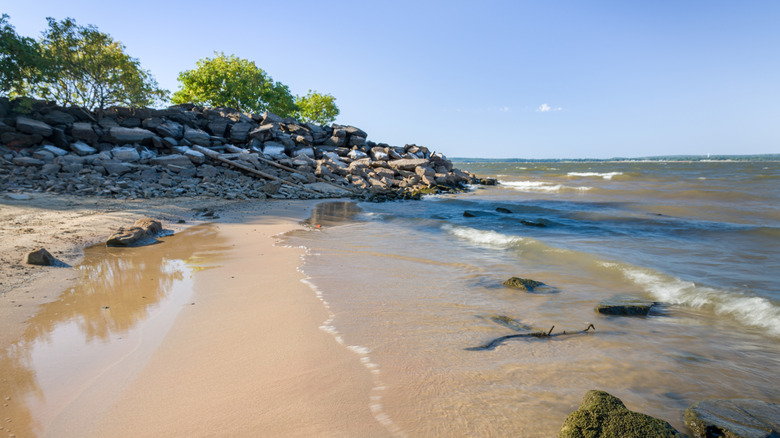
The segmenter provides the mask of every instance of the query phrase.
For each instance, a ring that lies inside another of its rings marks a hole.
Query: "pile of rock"
[[[228,198],[301,198],[351,195],[376,200],[417,197],[422,193],[458,190],[467,184],[480,182],[472,174],[456,169],[445,156],[416,145],[396,147],[367,140],[368,134],[356,127],[339,125],[321,126],[271,114],[246,114],[226,108],[209,109],[187,104],[163,109],[108,108],[99,120],[95,114],[78,107],[62,107],[42,101],[32,101],[31,107],[22,108],[18,102],[0,98],[0,187],[6,190],[21,189],[122,198],[139,198],[206,195]],[[241,170],[224,160],[213,160],[212,151],[259,172],[254,173]]]

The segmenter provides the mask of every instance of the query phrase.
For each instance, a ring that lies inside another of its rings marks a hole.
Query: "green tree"
[[[336,98],[329,94],[322,94],[309,90],[306,96],[296,96],[295,102],[298,108],[294,115],[299,121],[314,123],[320,125],[324,125],[332,123],[336,118],[340,112],[335,103]]]
[[[3,14],[0,18],[0,95],[14,94],[22,90],[26,79],[40,77],[42,61],[39,46],[34,39],[17,35],[14,27],[9,23],[7,14]]]
[[[139,61],[125,53],[125,46],[107,34],[100,32],[94,25],[80,26],[70,17],[58,22],[52,18],[47,18],[50,27],[44,32],[40,42],[41,54],[46,61],[42,68],[44,78],[27,77],[27,90],[30,94],[46,99],[54,100],[63,105],[78,105],[101,114],[106,107],[114,105],[122,105],[134,107],[150,106],[157,102],[167,100],[168,91],[158,88],[158,84],[150,72],[141,68]]]
[[[189,103],[212,107],[229,107],[244,112],[260,113],[268,110],[283,117],[291,116],[296,109],[295,101],[287,86],[273,80],[270,76],[253,62],[233,55],[227,56],[221,52],[215,52],[214,58],[207,58],[197,61],[195,69],[181,72],[178,78],[181,88],[173,94],[171,101],[175,104]]]

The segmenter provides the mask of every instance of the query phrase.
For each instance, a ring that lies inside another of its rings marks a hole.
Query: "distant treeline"
[[[638,161],[676,161],[680,162],[701,161],[730,161],[753,162],[767,162],[780,161],[780,154],[758,154],[754,155],[684,155],[662,156],[643,157],[631,158],[619,157],[604,159],[578,158],[550,159],[540,159],[508,158],[504,159],[496,158],[470,158],[462,157],[450,158],[454,162],[469,162],[473,163],[492,162],[591,162]]]

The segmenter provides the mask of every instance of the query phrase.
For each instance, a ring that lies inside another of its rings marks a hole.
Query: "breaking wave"
[[[566,176],[573,177],[600,177],[606,180],[611,180],[613,177],[623,175],[623,172],[608,172],[604,173],[594,172],[569,172]]]
[[[541,181],[498,181],[501,185],[509,187],[515,190],[527,192],[545,192],[576,191],[586,191],[591,189],[591,187],[583,186],[575,187]]]
[[[728,316],[745,325],[762,329],[771,336],[780,338],[780,307],[764,297],[749,296],[739,292],[719,289],[703,286],[698,286],[694,283],[648,270],[625,266],[621,269],[626,277],[641,287],[659,301],[671,304],[711,310],[717,315]]]

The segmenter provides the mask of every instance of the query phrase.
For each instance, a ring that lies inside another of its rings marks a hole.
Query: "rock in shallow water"
[[[562,438],[681,438],[685,436],[672,427],[668,422],[648,415],[628,410],[621,400],[604,391],[592,390],[586,393],[578,410],[571,413],[566,419],[557,437]]]
[[[162,234],[162,226],[160,222],[149,218],[141,218],[136,221],[132,227],[126,228],[122,227],[109,237],[106,243],[107,246],[116,247],[129,247],[149,245],[157,242],[156,237]]]
[[[655,302],[649,301],[634,297],[628,296],[614,296],[601,302],[595,309],[599,313],[609,315],[632,316],[646,316],[655,304]]]
[[[530,292],[537,288],[541,287],[546,286],[544,283],[534,280],[516,277],[513,277],[503,282],[503,285],[510,288],[517,289],[525,290]]]
[[[699,438],[721,437],[728,438],[780,438],[780,404],[770,403],[758,400],[748,399],[735,399],[733,400],[707,400],[696,403],[686,410],[684,418],[686,424],[691,430],[694,437]]]

